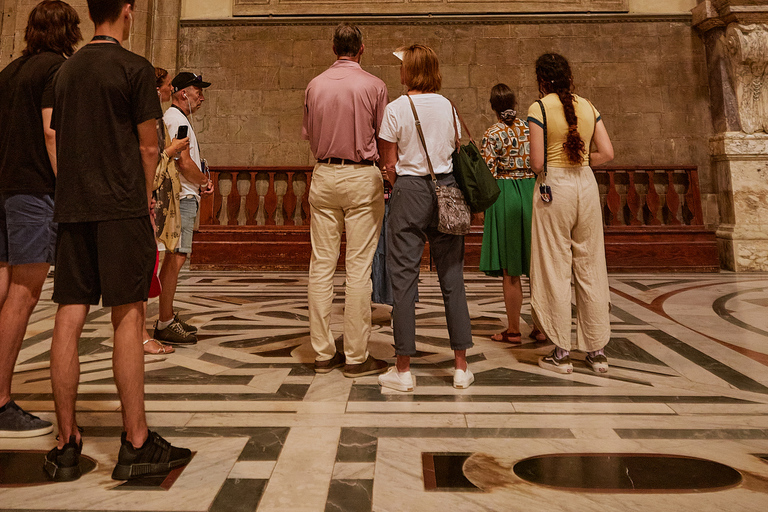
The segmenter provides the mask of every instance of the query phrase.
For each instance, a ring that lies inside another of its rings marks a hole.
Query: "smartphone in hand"
[[[186,138],[188,135],[188,129],[189,127],[187,125],[183,125],[179,127],[178,133],[176,138],[180,140]]]

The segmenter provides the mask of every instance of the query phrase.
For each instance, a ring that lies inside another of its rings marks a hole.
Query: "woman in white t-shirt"
[[[457,186],[453,175],[452,154],[455,148],[456,115],[449,100],[438,94],[442,81],[437,56],[431,48],[423,45],[413,45],[394,52],[401,61],[401,82],[409,89],[407,94],[387,105],[379,132],[380,165],[393,185],[387,229],[387,260],[393,292],[393,330],[397,360],[396,365],[378,378],[381,386],[401,391],[413,391],[416,382],[410,371],[410,358],[417,354],[415,343],[415,305],[420,267],[425,241],[429,240],[431,254],[436,266],[444,301],[451,347],[455,353],[454,388],[466,388],[475,380],[466,363],[466,350],[472,347],[471,328],[463,276],[464,254],[464,236],[441,233],[437,229],[437,198],[427,162],[427,155],[419,138],[412,106],[417,111],[434,171],[440,186]]]

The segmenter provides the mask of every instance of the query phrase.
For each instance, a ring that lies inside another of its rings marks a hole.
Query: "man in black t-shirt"
[[[0,72],[0,196],[0,437],[29,437],[47,434],[53,430],[52,424],[24,411],[11,400],[11,386],[14,367],[19,354],[29,319],[39,299],[42,288],[54,257],[56,226],[53,220],[53,201],[56,167],[55,133],[49,128],[53,101],[53,77],[66,56],[71,56],[81,38],[78,13],[65,2],[55,0],[39,3],[30,13],[25,33],[26,47],[21,56]]]
[[[88,0],[89,14],[95,25],[95,38],[61,66],[54,83],[52,126],[56,131],[58,174],[54,219],[59,225],[53,299],[58,305],[51,349],[51,377],[59,429],[59,443],[46,455],[45,470],[54,481],[74,480],[80,476],[78,464],[82,443],[75,416],[79,372],[78,341],[91,304],[110,307],[114,332],[113,374],[121,403],[124,432],[112,479],[124,480],[166,473],[189,462],[191,451],[174,447],[147,427],[144,405],[144,361],[142,341],[145,320],[144,310],[155,262],[156,246],[150,216],[152,187],[158,159],[156,120],[162,116],[153,67],[147,60],[122,48],[120,42],[128,38],[132,24],[134,0]]]

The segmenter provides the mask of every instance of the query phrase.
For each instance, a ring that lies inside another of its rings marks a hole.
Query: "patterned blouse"
[[[518,118],[516,118],[512,126],[507,126],[504,122],[499,122],[493,125],[486,131],[482,140],[481,152],[486,163],[496,179],[512,179],[535,178],[535,174],[530,170],[530,141],[528,123]]]

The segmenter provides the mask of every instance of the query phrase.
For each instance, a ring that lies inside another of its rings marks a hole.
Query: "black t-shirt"
[[[148,215],[146,187],[139,146],[137,126],[146,121],[163,117],[156,89],[154,69],[147,60],[113,43],[87,44],[61,66],[54,83],[54,105],[52,125],[57,135],[58,176],[55,199],[54,220],[58,222],[85,222],[133,218]]]
[[[35,55],[16,59],[0,73],[0,192],[7,194],[53,194],[55,187],[55,178],[46,149],[41,110],[53,106],[53,79],[59,67],[65,60],[64,56],[51,52],[45,52]]]

